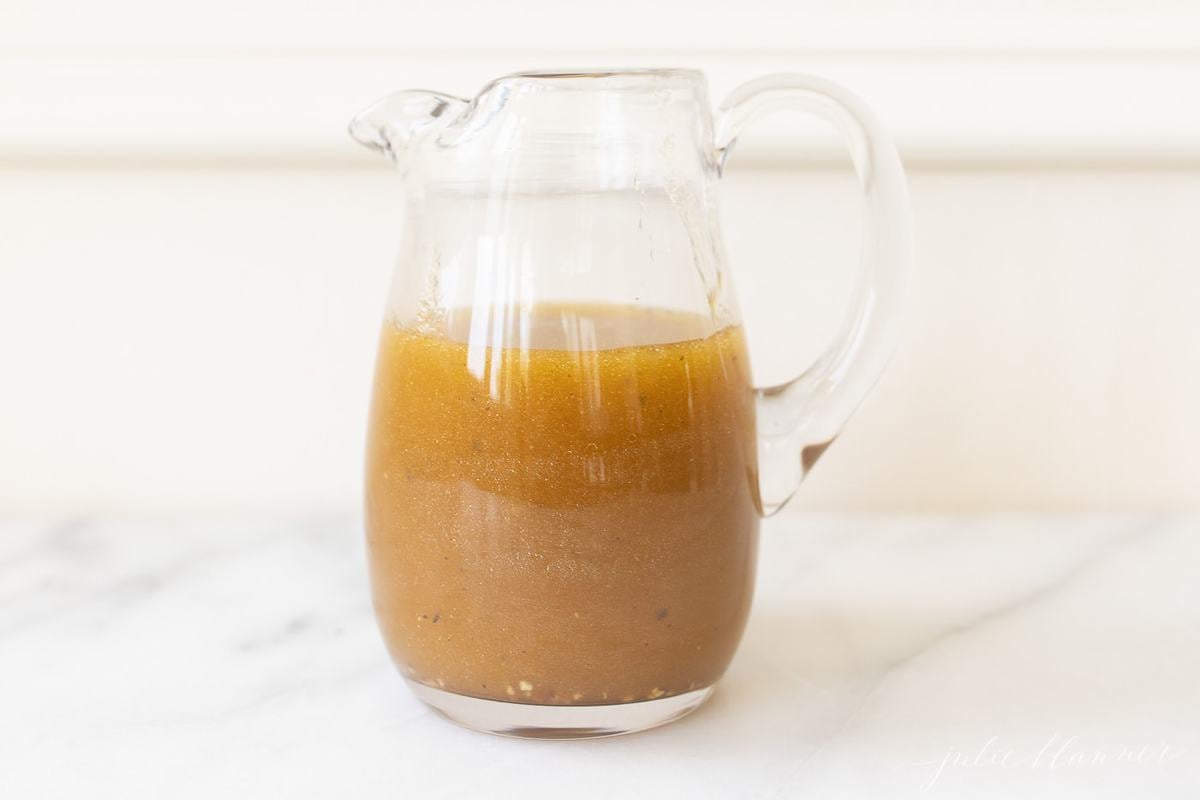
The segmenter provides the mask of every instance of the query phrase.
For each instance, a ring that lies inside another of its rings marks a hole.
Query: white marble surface
[[[361,538],[353,519],[8,522],[0,525],[0,798],[454,797],[980,797],[1195,798],[1200,789],[1200,523],[1191,518],[1054,518],[1019,516],[951,518],[817,517],[791,513],[771,522],[764,532],[759,593],[743,647],[712,703],[688,719],[642,735],[587,742],[521,742],[468,732],[433,716],[410,696],[385,656],[367,605]]]

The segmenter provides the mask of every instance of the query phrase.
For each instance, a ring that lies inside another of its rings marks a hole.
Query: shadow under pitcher
[[[850,93],[823,80],[791,74],[761,78],[738,88],[713,117],[702,73],[674,68],[516,74],[493,81],[472,101],[420,90],[394,93],[361,112],[349,127],[355,140],[390,157],[401,170],[405,193],[400,252],[381,334],[367,440],[366,523],[373,597],[379,625],[392,657],[419,698],[452,720],[491,733],[542,738],[582,738],[626,733],[669,722],[696,708],[710,695],[738,647],[752,601],[759,519],[781,508],[875,382],[893,347],[898,302],[911,258],[907,190],[897,153],[868,110]],[[744,124],[766,112],[801,109],[826,117],[845,137],[864,192],[866,221],[859,278],[840,334],[813,366],[788,384],[755,388],[732,284],[724,265],[716,202],[722,169]]]

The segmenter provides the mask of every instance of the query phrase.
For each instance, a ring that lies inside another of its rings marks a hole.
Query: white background
[[[374,342],[395,244],[399,186],[386,165],[350,143],[343,126],[357,108],[390,90],[421,86],[469,96],[491,77],[529,67],[690,65],[708,71],[716,100],[740,81],[768,71],[809,71],[840,81],[864,96],[892,128],[908,166],[917,226],[917,262],[905,342],[880,387],[810,479],[795,508],[882,511],[1199,509],[1200,485],[1200,9],[1186,2],[845,2],[638,3],[332,2],[181,3],[0,0],[0,512],[339,511],[357,506],[363,422]],[[777,118],[743,140],[729,172],[723,209],[726,237],[761,380],[788,378],[816,353],[834,323],[854,260],[858,212],[853,181],[832,137],[813,122]]]

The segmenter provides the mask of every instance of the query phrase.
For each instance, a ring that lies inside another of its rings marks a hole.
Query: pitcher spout
[[[470,104],[468,100],[435,92],[419,90],[407,90],[394,93],[375,102],[354,116],[348,127],[351,137],[365,147],[397,159],[406,147],[421,135],[450,125]]]

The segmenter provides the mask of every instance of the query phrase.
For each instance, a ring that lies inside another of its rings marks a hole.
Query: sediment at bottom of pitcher
[[[715,685],[663,698],[608,704],[567,705],[545,705],[484,699],[454,693],[409,680],[408,684],[416,696],[442,716],[460,725],[478,731],[507,737],[541,739],[578,739],[599,738],[626,734],[649,729],[677,720],[699,708],[714,693]]]

